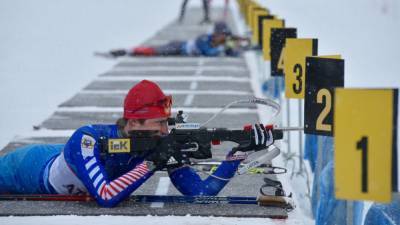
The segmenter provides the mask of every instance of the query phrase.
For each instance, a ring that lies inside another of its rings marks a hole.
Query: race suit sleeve
[[[116,205],[127,197],[150,177],[153,173],[149,171],[145,163],[144,162],[137,164],[134,168],[123,175],[113,180],[109,180],[104,167],[100,161],[99,143],[95,142],[99,138],[97,133],[91,126],[86,126],[79,129],[74,133],[65,146],[64,153],[67,153],[66,158],[67,162],[77,175],[86,187],[90,194],[94,197],[98,204],[104,207],[112,207]]]
[[[225,186],[229,181],[235,174],[241,161],[239,160],[232,160],[228,161],[223,161],[219,167],[208,177],[203,181],[194,169],[188,166],[184,166],[177,169],[171,171],[169,175],[171,180],[174,185],[182,194],[192,196],[197,196],[201,195],[210,196],[217,195]]]
[[[196,41],[196,45],[200,52],[205,56],[217,56],[221,53],[220,49],[216,47],[212,47],[211,43],[211,39],[210,37],[206,35],[201,35],[203,36],[198,37]]]
[[[206,56],[217,56],[221,53],[220,52],[219,48],[216,48],[209,46],[203,50],[203,54]]]

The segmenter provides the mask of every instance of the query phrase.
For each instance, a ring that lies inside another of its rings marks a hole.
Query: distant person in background
[[[242,51],[246,50],[255,49],[250,46],[250,39],[233,35],[230,29],[225,22],[216,22],[212,34],[205,34],[198,36],[195,40],[181,41],[172,41],[164,45],[154,46],[140,46],[130,49],[118,49],[103,53],[95,53],[95,55],[112,58],[123,56],[208,56],[212,57],[219,56],[226,56],[235,57],[239,56]]]
[[[203,8],[204,16],[203,20],[199,23],[202,24],[207,23],[211,23],[211,21],[209,17],[209,10],[210,0],[202,0],[203,4]],[[186,8],[188,1],[189,0],[183,0],[181,7],[179,18],[178,22],[182,23],[185,15]]]
[[[229,4],[229,0],[225,0],[224,10],[223,15],[223,19],[226,20],[227,19]]]

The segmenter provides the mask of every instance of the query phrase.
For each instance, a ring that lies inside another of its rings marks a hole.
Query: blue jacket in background
[[[223,47],[213,47],[212,44],[212,35],[210,34],[206,34],[198,37],[197,38],[195,42],[195,44],[200,54],[206,56],[217,56],[222,53]]]

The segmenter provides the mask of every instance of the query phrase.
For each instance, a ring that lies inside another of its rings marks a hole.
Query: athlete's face
[[[148,119],[143,122],[145,123],[140,123],[139,121],[135,120],[129,120],[127,126],[127,131],[136,130],[154,130],[159,131],[161,135],[165,135],[168,134],[168,125],[167,118],[158,118],[154,119]]]
[[[221,34],[214,34],[213,37],[212,41],[214,46],[215,46],[219,45],[224,44],[226,36],[225,38],[225,35]]]

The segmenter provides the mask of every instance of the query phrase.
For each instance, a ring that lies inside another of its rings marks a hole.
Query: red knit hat
[[[165,95],[157,84],[153,82],[147,80],[143,80],[133,87],[132,87],[126,96],[124,102],[124,119],[152,119],[156,118],[169,117],[171,114],[172,97]]]

